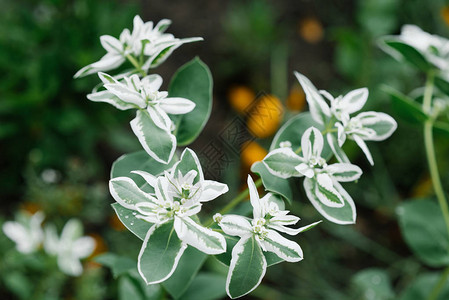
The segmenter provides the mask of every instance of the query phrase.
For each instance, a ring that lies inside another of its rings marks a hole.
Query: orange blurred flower
[[[309,43],[316,43],[322,40],[324,33],[323,27],[321,23],[317,18],[313,17],[307,17],[299,22],[298,27],[298,33],[303,39]]]
[[[299,111],[303,110],[304,106],[305,106],[306,100],[305,94],[303,90],[299,85],[295,84],[291,89],[290,92],[289,96],[288,96],[286,105],[288,109],[295,111]]]
[[[244,144],[242,149],[241,156],[241,160],[243,164],[244,167],[251,167],[252,164],[258,161],[261,161],[267,154],[267,150],[266,150],[256,142],[253,141],[249,141]]]
[[[109,224],[114,230],[119,231],[125,231],[126,229],[126,228],[123,224],[119,219],[116,214],[114,214],[109,217]]]
[[[252,102],[255,98],[255,94],[253,90],[248,87],[244,86],[236,86],[231,88],[228,95],[228,99],[233,109],[240,113],[244,113],[246,109],[250,106]]]
[[[21,210],[25,211],[31,214],[35,214],[38,211],[42,210],[42,206],[36,203],[32,202],[25,202],[21,204]]]
[[[449,27],[449,5],[447,5],[443,7],[440,12],[443,19],[447,26],[448,25]]]
[[[282,119],[283,111],[283,107],[281,101],[277,97],[270,95],[263,95],[257,102],[250,110],[247,122],[247,126],[250,132],[256,137],[261,138],[265,138],[270,136],[274,134],[279,127]]]

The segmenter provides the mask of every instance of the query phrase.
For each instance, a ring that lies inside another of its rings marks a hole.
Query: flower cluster
[[[47,254],[53,256],[57,257],[58,266],[62,272],[68,275],[77,276],[81,275],[83,269],[80,260],[91,255],[95,247],[95,242],[93,238],[88,236],[82,236],[83,230],[82,224],[79,220],[73,219],[69,220],[65,225],[59,238],[55,226],[52,224],[47,225],[43,230],[42,223],[45,217],[43,213],[39,211],[32,216],[26,215],[19,216],[18,221],[8,221],[4,223],[3,228],[5,235],[15,242],[18,251],[25,254],[30,254],[37,251],[42,246]]]
[[[171,20],[163,19],[154,26],[152,21],[144,23],[140,16],[135,16],[133,22],[133,28],[132,32],[128,29],[123,30],[118,39],[109,35],[104,35],[100,37],[101,45],[107,52],[99,61],[84,67],[77,72],[74,76],[76,78],[85,76],[99,72],[108,71],[119,67],[128,59],[132,63],[137,65],[139,70],[146,71],[151,68],[155,68],[165,61],[175,49],[183,44],[203,40],[197,37],[181,39],[175,38],[172,34],[164,33],[171,23]],[[138,65],[137,61],[141,62]]]
[[[343,96],[334,97],[325,91],[318,91],[310,81],[302,74],[295,72],[296,77],[304,89],[310,109],[311,117],[316,127],[310,127],[303,132],[298,149],[292,150],[292,142],[287,140],[279,143],[280,148],[272,149],[262,161],[270,173],[280,178],[299,177],[305,176],[304,187],[308,198],[317,210],[327,219],[337,224],[349,224],[355,222],[356,216],[354,201],[344,189],[339,182],[348,182],[355,181],[361,176],[362,171],[358,166],[351,164],[342,147],[347,139],[354,140],[364,153],[370,163],[375,164],[365,141],[378,141],[386,139],[395,131],[397,124],[389,115],[379,112],[364,112],[351,116],[365,105],[369,91],[365,88],[354,90]],[[323,151],[325,147],[330,149],[339,163],[328,164],[329,156],[329,150],[324,156]],[[323,135],[326,135],[326,144]]]

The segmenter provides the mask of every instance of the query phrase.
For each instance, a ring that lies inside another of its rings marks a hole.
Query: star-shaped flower
[[[7,237],[16,243],[16,247],[18,251],[22,253],[27,254],[34,252],[39,249],[44,237],[43,231],[41,226],[43,221],[45,217],[43,212],[39,211],[32,215],[26,214],[19,215],[16,221],[8,221],[3,224],[3,231]]]

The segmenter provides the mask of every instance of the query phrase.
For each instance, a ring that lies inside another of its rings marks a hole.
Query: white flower
[[[132,171],[144,178],[148,184],[154,188],[155,192],[151,194],[143,192],[130,178],[124,177],[113,178],[110,182],[110,191],[115,200],[124,207],[137,212],[136,218],[158,225],[174,220],[174,228],[178,236],[185,244],[190,245],[207,254],[218,254],[226,251],[225,240],[223,236],[202,226],[194,221],[191,217],[199,213],[203,202],[212,200],[228,191],[228,185],[204,179],[203,173],[196,154],[191,150],[186,148],[181,156],[181,160],[174,165],[171,172],[165,172],[163,176],[156,177],[144,171]],[[129,197],[134,194],[134,198]]]
[[[44,237],[43,232],[41,225],[45,217],[43,212],[39,211],[32,215],[26,214],[20,215],[17,221],[8,221],[3,224],[3,231],[7,237],[16,243],[16,247],[18,251],[22,253],[27,254],[31,253],[39,249]]]
[[[167,114],[185,114],[191,111],[195,108],[195,103],[187,99],[178,97],[168,97],[168,92],[159,90],[162,84],[162,77],[156,74],[149,75],[141,79],[136,74],[129,77],[125,77],[120,81],[105,73],[99,72],[98,75],[103,82],[106,90],[92,93],[86,96],[89,100],[109,103],[122,110],[133,108],[147,109],[150,116],[158,127],[170,131],[172,130],[172,122]]]
[[[449,40],[439,36],[430,34],[424,31],[416,25],[403,25],[400,36],[394,36],[392,37],[416,49],[431,63],[439,69],[443,71],[449,71]],[[389,53],[394,57],[398,57],[398,53],[391,49],[383,47]]]
[[[252,257],[248,258],[244,248],[253,237],[256,241],[256,245],[264,251],[272,252],[282,259],[289,262],[297,262],[303,259],[303,253],[301,248],[297,243],[287,239],[278,233],[278,231],[291,235],[295,235],[309,229],[319,223],[318,222],[296,229],[289,228],[287,226],[296,224],[299,220],[297,216],[288,215],[288,211],[281,210],[278,204],[269,199],[274,196],[270,193],[260,198],[251,176],[248,176],[248,186],[250,194],[250,199],[253,210],[253,219],[249,219],[245,217],[237,215],[226,215],[222,216],[218,224],[226,234],[240,237],[240,241],[235,246],[232,252],[232,257],[227,279],[226,289],[228,294],[231,298],[238,297],[250,292],[257,287],[264,275],[267,265],[266,260],[264,256],[254,256],[261,260],[257,265],[260,269],[258,273],[259,278],[259,282],[239,294],[234,294],[234,290],[233,286],[236,282],[236,276],[234,270],[241,264],[247,264],[246,260],[252,260]],[[258,251],[252,250],[250,256]],[[255,248],[250,242],[250,247]]]
[[[86,236],[82,236],[83,232],[83,227],[80,221],[75,219],[70,219],[65,225],[59,238],[57,234],[56,229],[53,225],[48,225],[45,229],[44,249],[48,254],[57,256],[57,260],[58,266],[63,273],[73,276],[78,276],[82,274],[83,269],[80,260],[91,255],[95,247],[95,241],[92,237]]]
[[[202,38],[193,38],[179,39],[170,34],[163,33],[172,22],[166,19],[161,20],[157,25],[153,27],[153,22],[143,22],[139,16],[135,16],[133,22],[133,28],[132,33],[127,29],[123,30],[118,39],[109,35],[104,35],[100,37],[101,46],[108,52],[99,61],[86,66],[77,72],[74,77],[77,78],[102,71],[106,71],[114,69],[120,66],[126,59],[128,55],[132,55],[136,59],[143,59],[142,69],[145,70],[156,67],[166,60],[171,53],[182,44],[202,40]]]

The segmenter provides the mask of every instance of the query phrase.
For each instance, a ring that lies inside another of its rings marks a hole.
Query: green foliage
[[[395,111],[397,115],[410,122],[418,124],[423,124],[430,117],[423,111],[421,106],[415,101],[409,97],[390,87],[385,87],[384,89],[391,97],[392,102],[392,106]]]
[[[196,105],[192,112],[178,116],[175,121],[176,127],[175,135],[179,146],[184,146],[193,142],[198,136],[204,127],[210,116],[212,105],[212,92],[213,80],[209,68],[198,57],[180,67],[174,75],[170,83],[169,90],[169,97],[182,97],[193,101]]]
[[[386,271],[379,269],[365,269],[365,270],[358,272],[352,279],[353,286],[356,291],[357,299],[364,300],[390,300],[394,299],[394,293],[388,273]]]
[[[439,207],[433,200],[427,199],[418,199],[408,201],[399,206],[398,210],[399,222],[402,233],[407,243],[416,255],[420,259],[426,264],[433,267],[449,266],[449,237],[442,214]]]
[[[291,203],[293,198],[291,189],[289,181],[285,180],[273,175],[268,171],[266,166],[261,162],[257,162],[251,166],[251,171],[259,175],[262,179],[263,185],[266,191],[281,195],[288,203]]]

